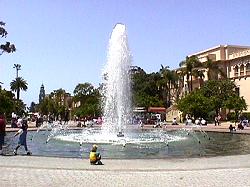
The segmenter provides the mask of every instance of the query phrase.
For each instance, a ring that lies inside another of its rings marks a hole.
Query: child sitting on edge
[[[103,163],[101,161],[101,157],[100,153],[97,152],[97,150],[98,146],[94,144],[91,151],[89,157],[91,166],[92,165],[103,165]]]

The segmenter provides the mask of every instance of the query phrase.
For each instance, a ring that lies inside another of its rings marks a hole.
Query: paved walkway
[[[97,166],[89,165],[88,160],[68,158],[41,157],[31,156],[0,156],[0,171],[1,175],[0,186],[33,186],[42,186],[46,187],[51,186],[85,186],[90,187],[95,186],[112,186],[117,187],[121,186],[132,187],[151,187],[162,186],[193,186],[202,187],[206,186],[221,187],[225,186],[230,187],[243,187],[250,186],[250,155],[240,155],[238,156],[215,157],[209,158],[168,159],[132,160],[116,160],[108,159],[103,161],[105,165]]]

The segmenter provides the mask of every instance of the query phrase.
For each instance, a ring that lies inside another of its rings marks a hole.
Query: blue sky
[[[249,19],[250,1],[246,0],[188,0],[102,0],[32,0],[0,0],[0,20],[5,22],[8,33],[7,39],[1,38],[0,43],[11,42],[16,45],[17,51],[12,54],[4,54],[0,56],[0,81],[4,83],[3,87],[9,90],[9,84],[15,77],[16,73],[13,64],[19,63],[22,67],[19,73],[28,83],[28,92],[21,92],[21,98],[29,107],[31,101],[38,102],[38,97],[41,84],[44,83],[46,94],[56,89],[63,88],[68,92],[72,93],[75,87],[79,83],[89,82],[96,86],[101,82],[101,72],[106,60],[108,41],[113,28],[116,23],[124,23],[127,28],[129,44],[133,58],[132,64],[139,66],[149,73],[159,71],[161,64],[175,68],[189,54],[221,44],[244,45],[250,45],[250,23]]]

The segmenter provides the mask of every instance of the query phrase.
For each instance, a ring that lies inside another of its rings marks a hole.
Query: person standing
[[[13,112],[12,111],[11,125],[12,128],[16,128],[17,126],[17,115]]]
[[[6,125],[5,118],[3,114],[0,114],[0,155],[4,154],[3,153],[3,149],[4,141],[5,131]]]
[[[217,118],[217,122],[218,126],[220,126],[220,122],[221,118],[220,113]]]
[[[218,117],[216,115],[214,119],[215,125],[215,127],[218,123]]]
[[[139,125],[141,128],[142,129],[143,129],[144,125],[141,119],[139,121]]]
[[[216,116],[215,116],[214,122],[215,120],[215,126],[218,125],[219,126],[220,125],[220,121],[221,117],[220,115]]]
[[[22,120],[20,121],[21,125],[19,130],[14,136],[15,138],[18,134],[19,135],[19,139],[17,147],[15,148],[13,152],[15,156],[16,154],[17,156],[17,150],[21,147],[19,146],[24,146],[25,150],[27,155],[31,155],[32,153],[28,150],[27,143],[27,135],[28,129],[27,131],[28,127],[27,120]]]

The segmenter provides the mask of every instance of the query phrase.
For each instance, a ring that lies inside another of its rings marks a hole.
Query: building
[[[52,99],[60,106],[65,106],[66,109],[71,109],[72,107],[73,98],[70,93],[68,93],[64,90],[62,89],[58,89],[60,90],[55,90],[50,94]]]
[[[196,56],[202,63],[206,62],[208,58],[213,61],[217,63],[218,65],[223,71],[228,78],[235,82],[239,92],[239,96],[244,98],[248,107],[245,112],[250,112],[250,46],[228,45],[220,45],[192,54],[188,55],[189,57]],[[168,121],[174,117],[171,114],[175,115],[179,113],[177,111],[169,110],[167,116]],[[200,84],[198,78],[193,78],[193,88],[199,88]],[[208,78],[206,73],[206,69],[204,74],[205,76],[204,80],[205,82]],[[186,82],[183,89],[184,91],[188,83]]]
[[[40,103],[44,100],[45,96],[45,91],[43,83],[40,88],[39,99],[39,103]]]

